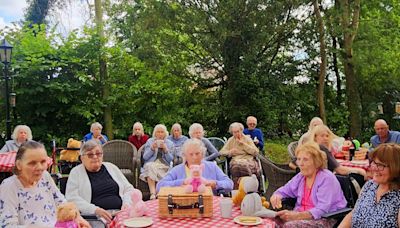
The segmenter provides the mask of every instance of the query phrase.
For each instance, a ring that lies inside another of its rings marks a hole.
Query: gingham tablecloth
[[[148,212],[146,216],[152,218],[153,223],[151,227],[162,228],[172,228],[176,227],[183,228],[224,228],[243,227],[247,227],[234,223],[233,218],[242,214],[239,207],[233,207],[232,218],[222,218],[220,214],[220,206],[219,208],[220,197],[213,197],[213,217],[209,218],[160,218],[158,215],[158,200],[152,200],[144,202],[148,208]],[[125,228],[123,221],[129,218],[127,211],[122,211],[118,213],[112,222],[109,227],[112,228]],[[275,222],[272,220],[267,218],[263,218],[263,224],[256,226],[251,226],[253,227],[275,228]]]
[[[355,167],[362,168],[367,171],[368,171],[370,165],[369,164],[369,160],[367,159],[363,160],[359,160],[353,161],[337,159],[337,160],[341,165],[349,167]]]
[[[16,152],[14,151],[10,152],[4,153],[0,153],[0,172],[12,172],[12,168],[14,167],[15,162]],[[48,166],[50,166],[53,162],[51,158],[49,156],[47,159]]]

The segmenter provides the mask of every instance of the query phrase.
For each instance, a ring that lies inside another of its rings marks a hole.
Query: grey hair
[[[103,127],[99,122],[95,122],[91,124],[90,132],[91,131],[92,133],[95,128],[99,128],[101,131],[103,128]]]
[[[15,164],[12,170],[13,174],[17,175],[17,176],[19,175],[19,171],[17,167],[17,161],[22,160],[27,150],[39,149],[43,149],[45,152],[45,148],[43,144],[32,140],[31,140],[22,144],[19,148],[16,154],[15,163]]]
[[[248,124],[249,120],[254,119],[256,124],[258,123],[256,122],[258,122],[256,117],[252,116],[248,116],[246,120],[246,124],[247,122]]]
[[[173,134],[173,130],[176,129],[178,129],[181,133],[182,131],[182,129],[180,124],[178,123],[174,123],[176,124],[173,124],[171,128],[171,133],[170,131],[171,135]]]
[[[144,129],[142,124],[139,122],[135,122],[133,125],[132,130],[134,134],[134,131],[135,127],[139,127],[141,129],[142,133],[144,133]]]
[[[17,125],[14,129],[13,133],[11,137],[12,139],[16,140],[18,136],[18,134],[21,130],[25,130],[25,131],[27,134],[27,139],[28,141],[32,140],[33,136],[32,138],[32,132],[30,128],[26,125]]]
[[[232,123],[229,127],[229,133],[233,134],[232,133],[232,129],[235,128],[239,128],[240,131],[241,129],[242,133],[244,129],[244,125],[238,122],[236,122]]]
[[[192,146],[201,151],[203,158],[205,157],[207,149],[202,141],[196,138],[192,138],[187,140],[186,140],[182,147],[182,153],[183,163],[187,162],[186,161],[186,153],[188,150],[188,148]]]
[[[100,149],[102,153],[103,151],[101,144],[96,140],[92,139],[93,140],[89,140],[83,143],[80,149],[80,155],[84,155],[87,151],[91,151],[92,150],[96,147],[98,146]]]
[[[154,138],[156,137],[156,133],[157,129],[161,128],[165,133],[165,135],[164,139],[166,139],[169,134],[167,129],[165,125],[163,124],[157,124],[154,128],[152,136]]]
[[[189,128],[189,135],[192,139],[193,132],[198,129],[202,131],[203,132],[202,137],[204,136],[204,130],[202,125],[198,123],[193,123]]]

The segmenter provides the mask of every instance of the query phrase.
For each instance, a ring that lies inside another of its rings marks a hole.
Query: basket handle
[[[199,213],[202,214],[204,213],[204,209],[203,196],[201,195],[198,196],[198,202],[192,204],[186,205],[180,205],[176,203],[174,203],[172,198],[172,194],[169,194],[168,197],[168,208],[169,214],[173,214],[173,210],[176,209],[190,209],[199,208]]]

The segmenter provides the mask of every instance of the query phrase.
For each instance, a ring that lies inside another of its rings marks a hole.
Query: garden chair
[[[128,141],[122,140],[113,140],[106,142],[103,146],[103,161],[110,162],[116,165],[122,172],[131,184],[134,186],[136,185],[136,180],[135,176],[136,168],[136,163],[137,151],[134,145]]]
[[[291,159],[291,161],[295,161],[296,160],[295,151],[298,145],[298,141],[294,141],[290,143],[287,148],[288,148],[288,153]]]

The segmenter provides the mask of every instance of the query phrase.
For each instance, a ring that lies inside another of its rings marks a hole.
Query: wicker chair
[[[137,153],[136,162],[136,172],[135,174],[136,184],[135,188],[139,189],[142,192],[143,198],[145,201],[150,199],[150,191],[147,182],[144,181],[139,178],[140,174],[140,170],[142,166],[143,168],[144,163],[143,158],[144,149],[144,145],[141,147],[140,147]]]
[[[113,163],[119,168],[128,180],[133,186],[136,186],[136,180],[135,176],[137,151],[134,145],[127,141],[123,140],[113,140],[106,142],[103,146],[104,158],[103,156],[104,161]]]
[[[287,148],[288,148],[288,153],[292,161],[295,161],[295,151],[298,145],[298,141],[294,141],[290,143]]]
[[[296,171],[289,168],[288,164],[276,164],[267,158],[263,156],[259,156],[259,157],[262,167],[263,172],[266,177],[268,181],[268,187],[265,195],[268,200],[274,192],[280,187],[286,184],[296,173]]]

